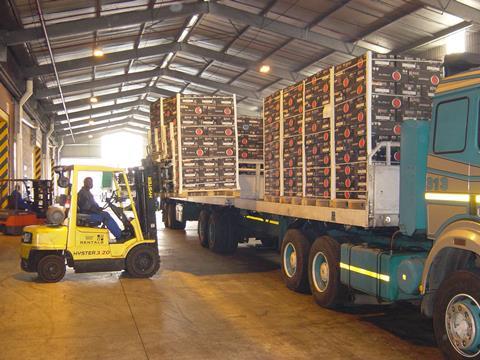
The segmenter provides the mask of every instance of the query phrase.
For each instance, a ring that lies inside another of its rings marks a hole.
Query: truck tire
[[[208,234],[210,211],[206,209],[202,209],[200,212],[198,220],[198,225],[197,230],[199,242],[202,247],[207,248],[209,247]]]
[[[210,214],[208,225],[208,243],[209,247],[213,252],[221,254],[233,254],[237,248],[240,238],[240,233],[239,233],[235,214],[227,210],[222,211],[216,211]]]
[[[37,272],[39,280],[46,283],[53,283],[58,282],[63,279],[66,272],[65,256],[52,254],[43,256],[38,262],[37,267]]]
[[[478,272],[468,271],[455,271],[455,273],[442,282],[437,292],[434,306],[433,317],[434,332],[438,347],[439,347],[446,359],[480,359],[480,276]]]
[[[186,221],[184,221],[180,222],[176,220],[176,204],[174,203],[170,203],[168,204],[167,205],[167,220],[168,228],[176,230],[184,230],[186,226]]]
[[[347,289],[340,283],[340,245],[336,240],[329,236],[324,235],[317,238],[312,245],[309,256],[308,265],[308,272],[310,287],[313,296],[317,304],[326,308],[334,308],[343,303],[346,297]]]
[[[297,229],[289,229],[285,234],[282,243],[281,256],[282,254],[282,276],[286,285],[290,290],[303,293],[309,293],[308,274],[308,256],[311,244],[301,231]]]
[[[125,264],[126,266],[126,270],[130,276],[137,278],[147,278],[151,277],[156,274],[160,267],[160,258],[158,253],[158,249],[153,246],[145,245],[138,245],[128,252]]]

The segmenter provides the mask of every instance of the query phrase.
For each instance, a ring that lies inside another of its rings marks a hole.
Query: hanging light
[[[100,48],[95,48],[93,51],[93,55],[96,57],[100,57],[104,56],[104,53],[102,49]]]
[[[270,72],[270,66],[266,64],[265,64],[261,65],[261,66],[259,70],[262,73],[266,73]]]
[[[90,102],[93,103],[97,103],[98,102],[98,98],[94,96],[93,95],[90,99]]]

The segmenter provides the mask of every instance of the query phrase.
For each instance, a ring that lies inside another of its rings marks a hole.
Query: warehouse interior
[[[415,299],[382,296],[380,264],[375,270],[377,296],[349,293],[347,306],[321,306],[307,275],[296,284],[284,279],[292,269],[306,266],[311,240],[304,255],[284,244],[253,227],[233,244],[212,244],[212,230],[229,239],[231,215],[221,217],[215,208],[228,207],[245,222],[288,231],[326,223],[319,208],[335,207],[326,220],[343,224],[332,232],[373,226],[387,232],[390,256],[400,232],[406,233],[395,216],[388,214],[375,219],[376,208],[369,202],[370,180],[357,162],[381,161],[400,170],[400,119],[428,120],[444,77],[442,64],[446,56],[468,54],[480,64],[480,0],[11,0],[0,1],[0,227],[5,230],[0,235],[0,359],[301,359],[313,357],[333,359],[399,359],[480,358],[480,336],[452,325],[444,336],[452,346],[439,344],[437,326],[420,306],[425,279],[419,275],[414,285]],[[82,225],[94,229],[79,244],[95,245],[104,235],[123,249],[112,268],[87,270],[73,266],[77,252],[89,251],[88,246],[69,251]],[[38,255],[35,265],[25,264],[25,232],[53,232],[46,246],[49,255],[61,255],[63,272],[58,282],[36,271],[42,257]],[[159,257],[159,268],[137,280],[129,266],[128,253],[137,243],[156,249],[151,258]],[[102,211],[98,226],[81,219],[81,194],[86,176],[93,178],[92,192]],[[351,77],[353,95],[337,91],[337,73],[365,63],[366,75],[360,70]],[[326,122],[312,124],[324,128],[317,139],[308,130],[317,108],[308,97],[309,91],[323,103],[319,107]],[[359,109],[368,109],[365,131],[360,124],[344,129],[336,114],[342,111],[361,121],[364,115]],[[405,72],[386,80],[381,73],[383,64],[405,64]],[[401,175],[389,175],[388,185],[375,195],[379,199],[400,186]],[[475,208],[468,219],[478,221],[474,186],[468,186],[466,202]],[[465,133],[472,134],[478,113],[466,116]],[[422,244],[421,271],[429,262],[429,245]],[[22,214],[36,212],[31,223],[16,219],[21,205]],[[468,297],[476,304],[469,312],[480,314],[479,293]],[[459,215],[453,207],[439,211],[439,218]],[[471,160],[464,178],[480,167],[480,160]],[[453,140],[458,123],[449,127],[443,141]],[[473,87],[478,74],[474,72],[461,79]],[[110,215],[122,228],[118,236],[109,224]],[[125,190],[128,206],[113,206]],[[456,155],[441,169],[456,170]],[[428,220],[428,226],[441,233],[443,224]],[[411,216],[419,216],[413,199],[409,197]],[[386,126],[378,114],[395,117]],[[343,147],[328,138],[337,131],[337,136]],[[472,253],[480,249],[480,232],[478,245],[467,246]],[[63,249],[53,246],[64,235]],[[384,111],[382,100],[396,109]],[[325,276],[324,267],[318,266],[319,275]],[[209,161],[217,166],[209,174]],[[417,179],[418,168],[413,169],[412,179]],[[28,230],[31,224],[44,230]],[[409,262],[408,272],[418,264]],[[101,192],[110,185],[110,194]]]

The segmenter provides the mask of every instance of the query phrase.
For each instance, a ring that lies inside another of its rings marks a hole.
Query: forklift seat
[[[88,214],[81,213],[77,213],[77,226],[92,227],[98,227],[102,225],[102,223],[97,221],[91,221],[90,219],[90,215]]]

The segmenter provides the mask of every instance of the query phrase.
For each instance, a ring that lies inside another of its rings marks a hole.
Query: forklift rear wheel
[[[310,287],[315,300],[320,306],[328,308],[334,308],[342,303],[346,297],[346,288],[340,283],[340,245],[336,240],[329,236],[321,236],[314,241],[310,250],[308,265],[308,271]]]
[[[210,215],[210,211],[206,209],[202,209],[200,212],[198,220],[198,227],[197,229],[199,241],[201,246],[207,248],[209,247],[208,232],[208,227]]]
[[[160,258],[157,250],[153,246],[143,245],[138,245],[130,251],[127,256],[126,263],[126,269],[129,274],[133,277],[140,278],[148,278],[153,276],[159,270],[160,266]]]
[[[180,222],[176,220],[176,207],[175,203],[171,203],[167,205],[167,227],[172,229],[179,230],[184,230],[186,226],[186,221]]]
[[[50,283],[54,283],[62,280],[64,276],[66,271],[66,267],[65,260],[64,256],[51,254],[43,256],[39,261],[37,265],[37,271],[39,280],[43,282]]]
[[[458,271],[444,280],[437,291],[433,317],[434,332],[438,346],[447,359],[478,359],[480,356],[480,274],[470,271]]]
[[[215,211],[210,215],[208,223],[208,243],[209,247],[213,252],[223,254],[233,254],[237,248],[240,238],[240,233],[237,226],[235,214],[227,210],[222,211]]]
[[[281,252],[282,256],[282,276],[286,285],[290,290],[302,293],[309,293],[308,276],[308,256],[310,248],[310,242],[299,229],[289,229],[285,234],[282,243],[282,248]]]

